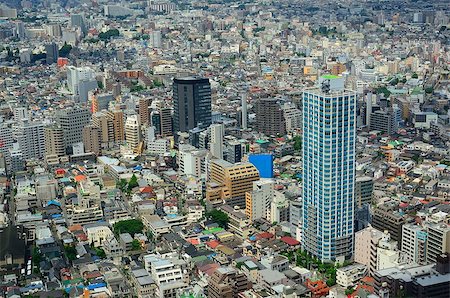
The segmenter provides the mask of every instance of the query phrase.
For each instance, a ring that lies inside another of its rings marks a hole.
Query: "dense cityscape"
[[[450,297],[450,5],[448,0],[345,0],[339,1],[271,0],[0,0],[0,298],[38,297],[239,298],[358,297],[363,298]]]

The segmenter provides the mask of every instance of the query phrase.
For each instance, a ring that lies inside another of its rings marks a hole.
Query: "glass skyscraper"
[[[184,78],[178,78],[174,79],[173,84],[174,122],[174,133],[186,132],[197,127],[202,128],[207,128],[212,123],[211,106],[211,86],[208,78],[186,77]]]
[[[320,87],[304,91],[303,98],[303,171],[302,247],[311,254],[323,261],[337,261],[341,262],[352,255],[353,247],[354,219],[355,146],[356,130],[356,106],[357,102],[356,93],[344,89],[344,78],[328,75],[320,78],[319,83]]]

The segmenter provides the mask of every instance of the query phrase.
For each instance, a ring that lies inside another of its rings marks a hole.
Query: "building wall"
[[[303,93],[303,173],[303,222],[304,232],[302,238],[305,249],[322,260],[336,260],[350,257],[353,251],[354,209],[355,153],[356,125],[356,93],[340,90],[327,94],[318,89],[314,89]]]

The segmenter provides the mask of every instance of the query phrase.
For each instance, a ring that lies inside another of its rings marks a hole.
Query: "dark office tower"
[[[151,120],[152,126],[156,127],[155,128],[155,134],[160,135],[161,135],[161,116],[159,111],[153,111],[151,114]]]
[[[173,123],[172,119],[171,110],[170,108],[162,108],[160,111],[160,126],[161,136],[165,137],[174,135],[173,134]]]
[[[82,142],[82,136],[83,128],[90,122],[91,116],[87,109],[78,107],[75,107],[70,109],[60,110],[56,113],[56,117],[57,123],[62,129],[64,133],[64,137],[66,149],[76,143]]]
[[[138,107],[139,117],[141,125],[145,125],[149,124],[149,112],[150,100],[147,98],[140,98],[139,101],[139,109]]]
[[[195,127],[206,128],[212,123],[211,108],[211,87],[208,79],[205,78],[189,77],[174,79],[173,84],[174,117],[174,133],[183,132],[187,132]]]
[[[48,64],[52,64],[57,62],[59,54],[58,47],[56,43],[45,44],[46,56],[46,63]]]
[[[256,130],[269,136],[271,135],[275,136],[279,134],[280,135],[284,135],[286,132],[286,127],[285,122],[284,113],[277,99],[259,99],[255,105],[256,111]]]

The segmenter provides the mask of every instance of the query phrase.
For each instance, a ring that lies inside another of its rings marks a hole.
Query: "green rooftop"
[[[223,231],[223,228],[217,227],[216,228],[212,228],[207,230],[204,230],[202,233],[206,235],[211,234],[217,233]]]
[[[322,78],[327,79],[335,79],[340,78],[340,77],[336,75],[326,74],[328,75],[323,75]]]
[[[264,144],[269,142],[266,140],[259,139],[255,141],[257,142],[256,143],[260,144]]]

